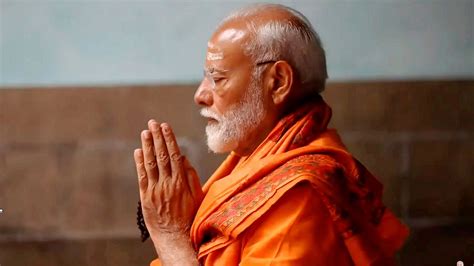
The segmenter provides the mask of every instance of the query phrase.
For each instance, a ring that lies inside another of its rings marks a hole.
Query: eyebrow
[[[222,74],[228,72],[229,70],[220,69],[213,67],[205,67],[204,69],[204,73],[215,74],[215,73]]]

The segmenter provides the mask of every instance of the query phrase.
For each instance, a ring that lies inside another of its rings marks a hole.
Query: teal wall
[[[74,1],[16,1],[0,0],[0,50],[1,67],[0,86],[91,84],[191,83],[200,80],[207,39],[220,19],[233,9],[253,1]],[[289,5],[303,12],[310,20],[320,34],[327,51],[329,73],[331,80],[377,79],[474,78],[474,0],[345,0],[319,0],[314,1],[271,1]]]

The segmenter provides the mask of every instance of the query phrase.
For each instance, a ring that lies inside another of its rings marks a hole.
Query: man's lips
[[[208,124],[214,123],[218,123],[218,120],[214,119],[215,118],[208,117],[207,120],[208,120]]]
[[[207,119],[208,124],[215,123],[219,123],[219,120],[217,115],[207,109],[202,109],[200,112],[201,116],[206,119]]]

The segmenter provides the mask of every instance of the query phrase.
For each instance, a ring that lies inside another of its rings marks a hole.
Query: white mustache
[[[200,112],[201,116],[205,117],[206,118],[211,118],[217,120],[219,123],[221,119],[218,114],[217,114],[213,112],[207,108],[202,108]]]

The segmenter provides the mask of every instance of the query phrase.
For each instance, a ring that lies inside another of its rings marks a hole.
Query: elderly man
[[[149,120],[148,129],[141,133],[142,148],[135,150],[134,156],[136,164],[143,217],[159,258],[151,265],[393,265],[395,252],[400,248],[409,232],[381,202],[382,186],[361,164],[348,153],[335,130],[327,128],[332,111],[319,94],[324,89],[327,76],[324,51],[317,35],[306,18],[298,12],[285,6],[265,4],[249,6],[233,13],[222,22],[208,43],[204,77],[195,94],[195,102],[202,107],[201,114],[209,120],[206,129],[208,146],[213,152],[231,153],[201,189],[195,170],[181,154],[169,124]]]

